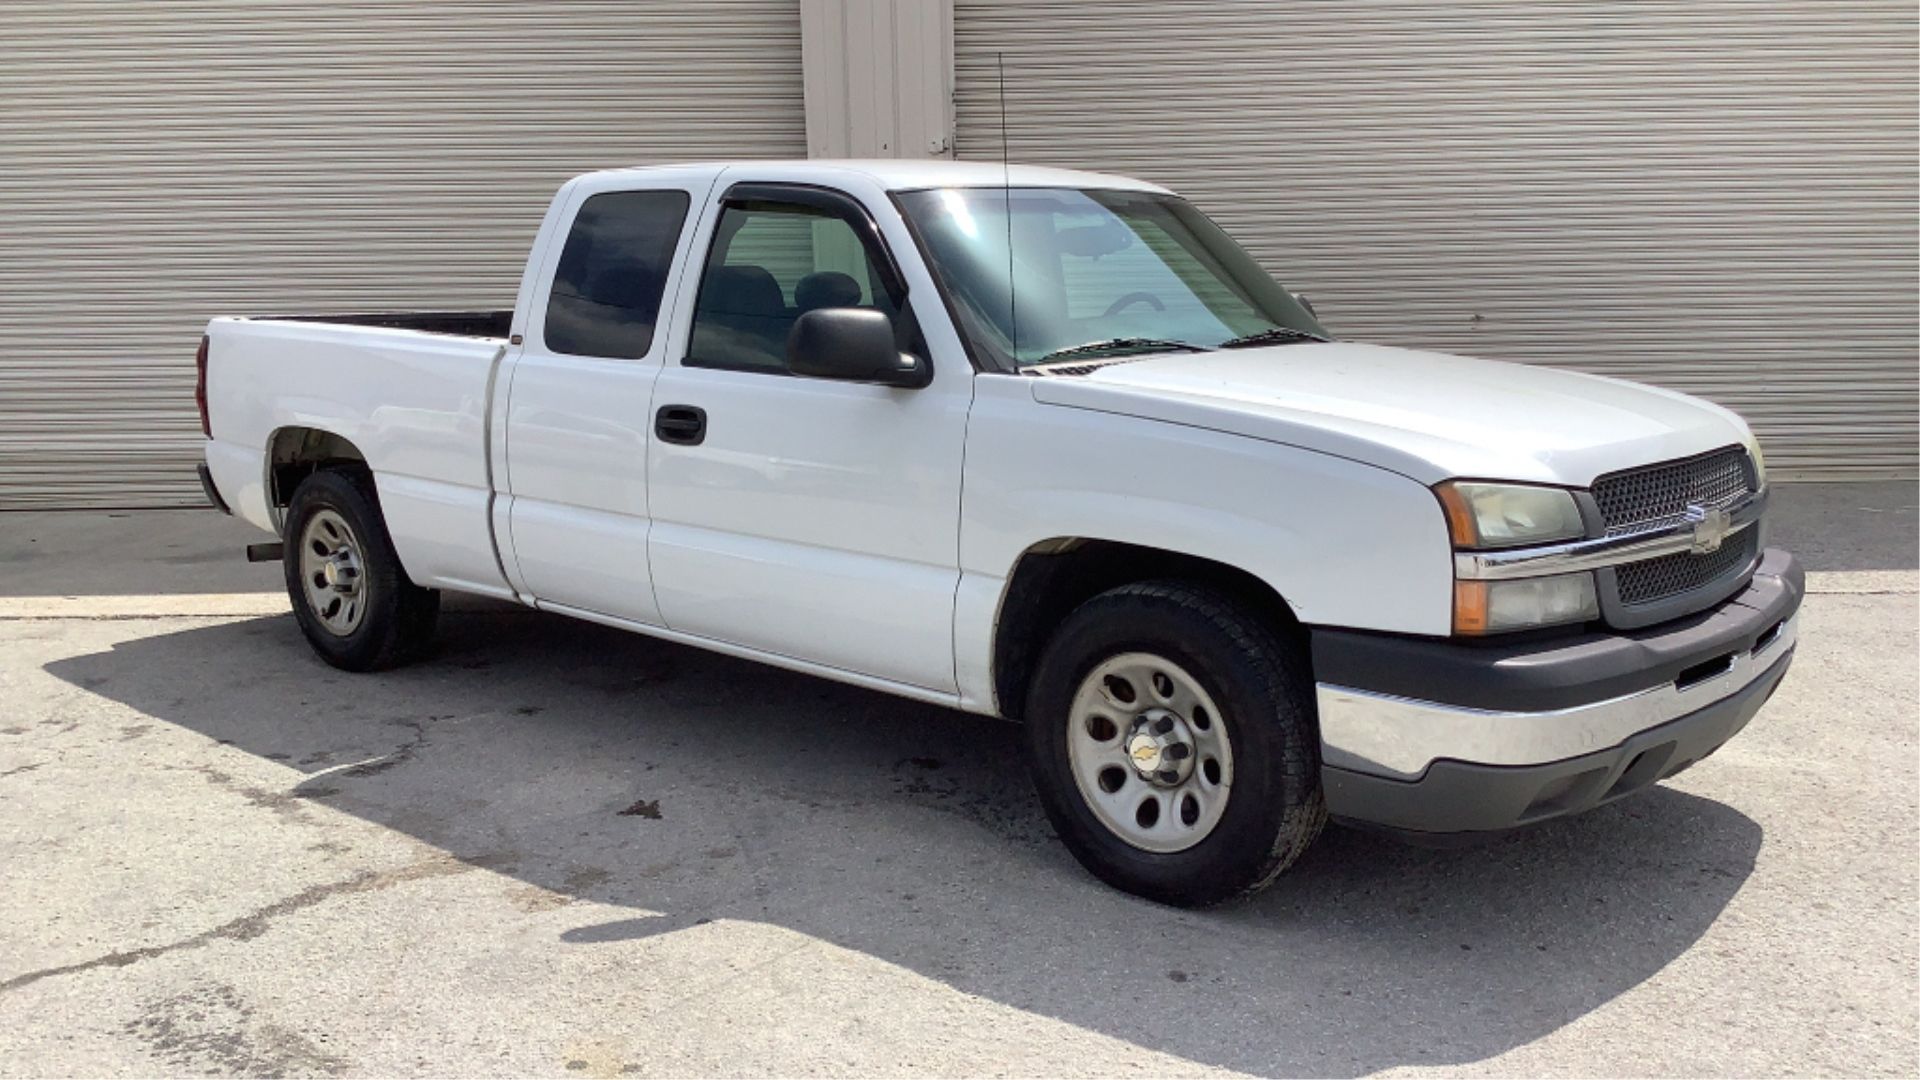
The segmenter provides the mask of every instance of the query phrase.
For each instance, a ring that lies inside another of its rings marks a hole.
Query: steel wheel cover
[[[308,519],[299,541],[299,563],[300,577],[310,612],[323,628],[335,636],[344,637],[352,634],[364,620],[370,599],[371,583],[365,573],[364,549],[346,520],[333,509],[319,509]]]
[[[1232,749],[1225,716],[1191,673],[1163,657],[1141,651],[1118,654],[1095,666],[1079,684],[1069,709],[1067,741],[1070,769],[1084,802],[1104,827],[1131,846],[1154,853],[1176,853],[1200,843],[1216,828],[1229,802],[1233,773]]]

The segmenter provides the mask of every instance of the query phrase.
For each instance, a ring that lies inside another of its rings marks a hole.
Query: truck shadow
[[[1762,830],[1733,808],[1668,788],[1470,850],[1433,852],[1336,829],[1270,891],[1242,906],[1201,913],[1166,909],[1113,892],[1086,876],[1054,839],[1027,786],[1014,727],[547,615],[470,603],[446,616],[436,658],[376,678],[338,674],[312,658],[289,616],[240,621],[147,638],[47,666],[60,679],[265,759],[248,780],[361,818],[516,879],[515,890],[547,898],[547,911],[580,899],[634,909],[616,920],[598,911],[558,935],[554,949],[607,948],[718,918],[767,922],[867,954],[971,994],[1204,1064],[1264,1074],[1353,1075],[1390,1067],[1477,1062],[1551,1033],[1651,976],[1698,941],[1752,872]],[[327,815],[286,815],[272,829],[328,829]],[[289,835],[290,853],[312,838]]]

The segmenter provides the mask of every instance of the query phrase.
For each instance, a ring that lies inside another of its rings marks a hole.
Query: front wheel
[[[1308,847],[1326,822],[1310,684],[1302,651],[1232,599],[1209,589],[1177,582],[1150,582],[1120,587],[1091,599],[1068,617],[1047,646],[1029,696],[1026,720],[1032,772],[1049,817],[1068,848],[1089,871],[1118,888],[1164,903],[1199,907],[1255,892],[1270,882]]]
[[[415,586],[403,570],[384,523],[370,476],[357,471],[322,469],[302,481],[292,496],[287,514],[283,554],[286,582],[295,616],[311,647],[329,664],[347,670],[364,672],[394,667],[421,654],[431,639],[439,608],[439,592]]]

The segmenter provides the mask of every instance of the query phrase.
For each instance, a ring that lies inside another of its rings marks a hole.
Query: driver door
[[[908,295],[882,235],[864,205],[845,193],[812,187],[738,183],[711,208],[696,247],[699,281],[654,390],[655,431],[647,462],[653,524],[648,550],[661,617],[674,630],[941,694],[956,691],[952,623],[957,582],[961,467],[972,372],[962,357],[935,363],[931,385],[914,389],[791,375],[783,364],[786,334],[802,312],[827,305],[877,308],[892,317],[903,341],[929,361],[914,322],[916,307],[939,304],[933,295]]]

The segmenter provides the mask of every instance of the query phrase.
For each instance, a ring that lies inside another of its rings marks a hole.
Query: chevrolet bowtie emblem
[[[1727,509],[1711,508],[1696,503],[1687,505],[1684,518],[1693,525],[1692,551],[1697,554],[1707,554],[1717,551],[1731,529],[1731,514]]]

